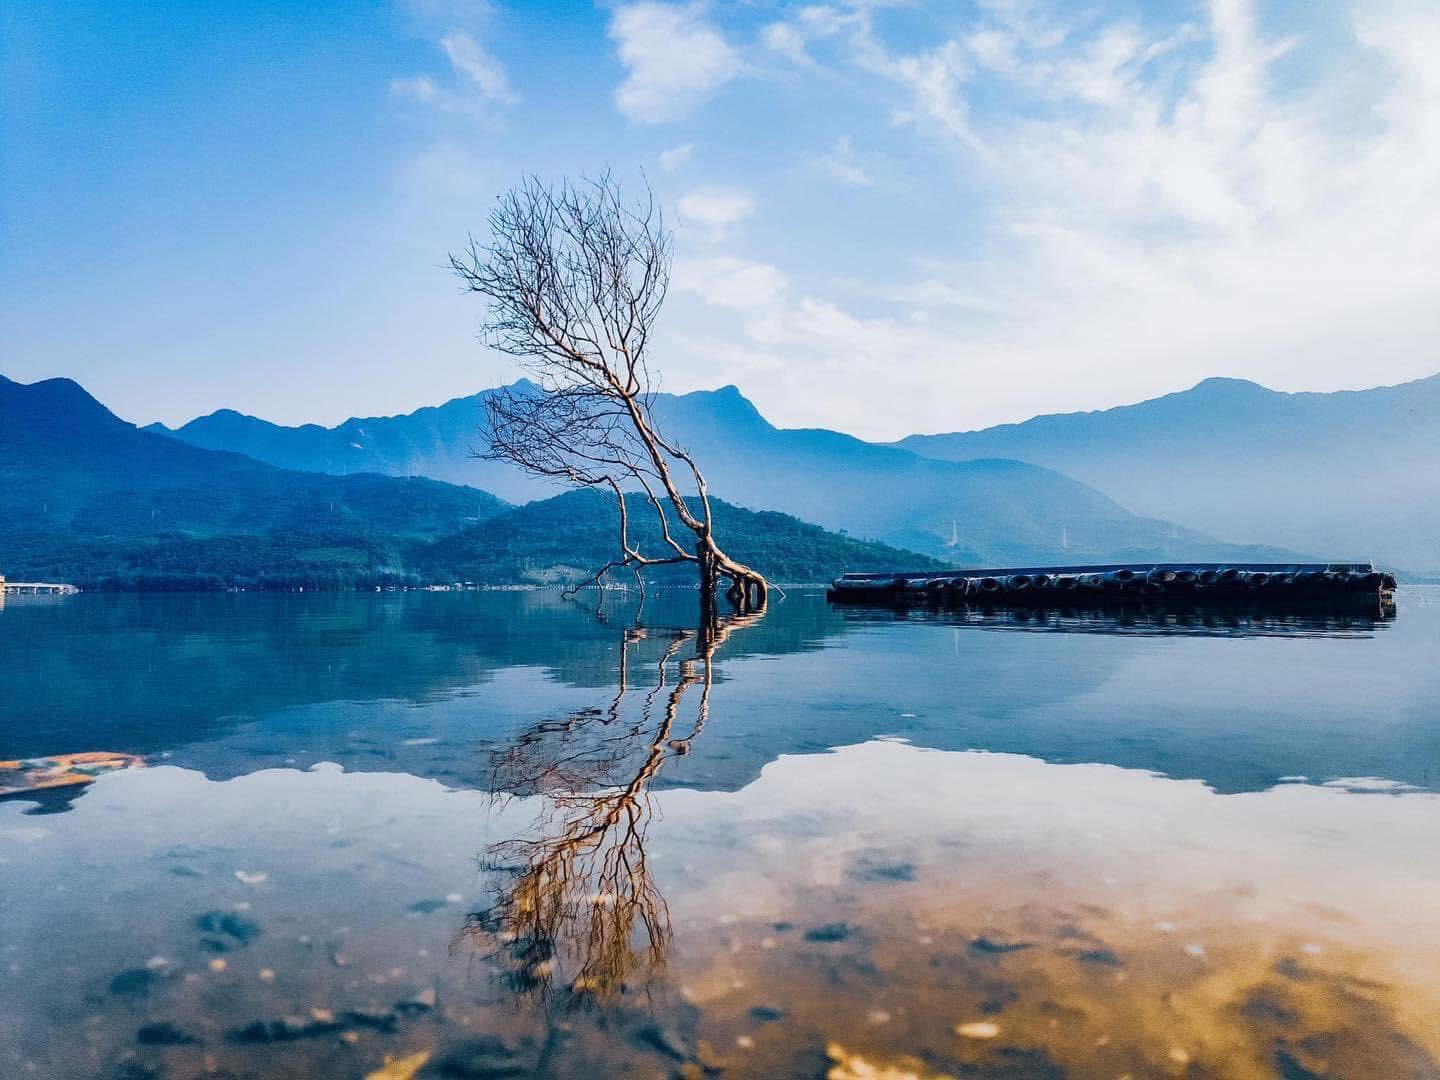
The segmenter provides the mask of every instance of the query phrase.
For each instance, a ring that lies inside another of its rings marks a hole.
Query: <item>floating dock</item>
[[[1180,606],[1228,606],[1358,610],[1393,605],[1396,577],[1367,563],[1274,564],[1270,563],[1132,563],[880,573],[847,574],[836,580],[826,593],[832,602],[907,606],[921,604],[980,607],[1133,605],[1138,602]]]

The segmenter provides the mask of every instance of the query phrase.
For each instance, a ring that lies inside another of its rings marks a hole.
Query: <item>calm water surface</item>
[[[707,644],[694,631],[692,594],[654,597],[639,621],[621,605],[604,622],[545,594],[105,596],[11,602],[0,613],[0,759],[96,749],[144,754],[149,766],[104,777],[77,797],[0,803],[0,1075],[58,1077],[890,1077],[1440,1077],[1440,590],[1409,589],[1395,621],[1086,616],[911,615],[840,610],[801,592]]]

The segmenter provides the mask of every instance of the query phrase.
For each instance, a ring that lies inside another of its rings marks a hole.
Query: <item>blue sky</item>
[[[648,176],[678,229],[674,285],[655,353],[668,390],[739,384],[776,423],[841,427],[872,438],[961,428],[1142,399],[1216,374],[1249,377],[1281,389],[1331,389],[1400,381],[1440,371],[1440,9],[1426,1],[1041,4],[1027,0],[933,3],[448,3],[150,5],[16,1],[0,10],[0,369],[14,379],[72,375],[130,420],[175,422],[226,405],[289,423],[404,411],[511,379],[514,368],[474,342],[479,310],[440,266],[483,223],[493,196],[528,171],[551,177],[610,168],[632,181]]]

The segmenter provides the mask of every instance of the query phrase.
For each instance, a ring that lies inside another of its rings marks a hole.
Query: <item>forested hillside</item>
[[[416,552],[414,561],[432,576],[444,580],[548,583],[577,580],[615,555],[619,513],[612,499],[597,491],[583,489],[515,508]],[[746,564],[762,568],[776,582],[818,582],[831,579],[842,570],[855,572],[939,567],[945,564],[924,556],[880,544],[851,539],[781,513],[749,511],[712,498],[711,502],[716,534],[727,538],[726,551]],[[643,514],[638,506],[632,510],[630,536],[641,549],[650,554],[663,553],[659,531],[652,515]],[[694,582],[695,567],[685,564],[646,570],[648,580]],[[622,583],[631,580],[628,572],[617,579]]]

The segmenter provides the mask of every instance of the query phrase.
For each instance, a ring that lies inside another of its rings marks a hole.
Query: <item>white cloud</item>
[[[754,375],[760,402],[782,422],[848,424],[861,433],[890,438],[912,430],[952,430],[1067,408],[1094,408],[1168,392],[1216,374],[1252,378],[1281,389],[1338,389],[1422,377],[1440,368],[1440,202],[1440,67],[1440,11],[1425,3],[1365,3],[1353,11],[1353,40],[1308,55],[1323,65],[1310,80],[1277,66],[1307,43],[1266,35],[1247,0],[1211,0],[1204,22],[1155,32],[1125,20],[1066,23],[1038,4],[986,17],[953,40],[911,41],[907,51],[894,51],[867,19],[846,27],[855,69],[890,86],[902,118],[962,174],[974,195],[975,241],[962,261],[934,251],[919,280],[841,286],[788,263],[782,269],[798,283],[713,328],[713,356]],[[721,281],[704,296],[718,306],[730,292]],[[803,396],[789,376],[806,371]]]
[[[645,1],[616,7],[608,31],[627,74],[615,93],[616,108],[631,121],[651,123],[670,121],[681,117],[740,71],[739,57],[722,36],[707,22],[699,5],[674,5]]]
[[[979,152],[984,147],[971,131],[969,111],[963,88],[973,69],[960,42],[950,41],[932,50],[909,55],[891,56],[875,46],[867,47],[863,55],[866,66],[906,88],[911,98],[909,105],[895,109],[896,122],[923,127],[933,126],[942,134],[959,140]]]
[[[816,159],[816,164],[838,182],[851,186],[868,187],[873,186],[875,181],[856,159],[852,149],[850,136],[841,136],[835,143],[829,153]]]
[[[454,70],[474,84],[485,99],[508,103],[517,100],[517,96],[510,87],[506,72],[500,62],[469,34],[456,32],[443,37],[440,43]]]
[[[666,171],[674,171],[684,166],[691,160],[694,150],[694,143],[685,143],[662,151],[658,156],[659,165]]]
[[[905,417],[915,415],[918,406],[953,408],[956,398],[935,390],[952,373],[953,341],[921,320],[855,314],[831,300],[796,290],[779,268],[732,257],[676,262],[676,290],[694,295],[725,314],[715,325],[730,333],[692,332],[683,341],[684,350],[711,371],[722,367],[736,378],[744,376],[746,392],[755,396],[778,423],[819,424],[854,431],[912,430]],[[797,400],[796,372],[803,372],[804,397]]]
[[[755,207],[754,199],[745,191],[732,188],[710,187],[692,190],[680,198],[677,207],[681,216],[685,221],[701,226],[711,239],[720,239],[731,226],[751,216]]]
[[[787,293],[789,282],[785,275],[772,265],[726,256],[677,260],[672,276],[672,282],[677,289],[696,294],[709,304],[741,311],[754,311],[781,300]]]
[[[811,66],[814,62],[806,51],[806,36],[791,23],[777,22],[768,25],[762,30],[761,39],[767,48],[801,66]]]
[[[390,91],[396,95],[425,103],[433,103],[440,96],[440,88],[430,76],[421,75],[407,78],[398,78],[390,81]]]
[[[1433,336],[1431,348],[1416,348],[1440,323],[1421,279],[1440,280],[1440,217],[1406,173],[1423,173],[1432,188],[1440,184],[1433,102],[1427,111],[1404,80],[1424,73],[1393,50],[1381,48],[1397,79],[1384,94],[1380,109],[1400,96],[1407,121],[1363,133],[1335,113],[1333,99],[1322,91],[1284,96],[1274,86],[1273,63],[1292,46],[1261,37],[1250,3],[1215,0],[1207,31],[1213,54],[1194,67],[1173,102],[1141,64],[1153,46],[1131,30],[1106,29],[1076,59],[1040,59],[1054,75],[1050,91],[1088,107],[986,135],[995,160],[1005,162],[1007,185],[1000,210],[1019,244],[1006,277],[1035,287],[1015,291],[1011,308],[1036,316],[1035,327],[993,347],[1004,354],[1029,353],[1029,363],[1083,366],[1107,382],[1109,391],[1144,358],[1167,357],[1162,377],[1175,383],[1220,371],[1261,377],[1283,385],[1304,384],[1318,376],[1329,385],[1368,378],[1358,363],[1369,324],[1378,343],[1393,330],[1385,313],[1408,309],[1414,366],[1405,374],[1423,374],[1435,365]],[[1408,118],[1432,116],[1430,134],[1408,127]],[[1362,33],[1385,19],[1361,18]]]
[[[1017,41],[1014,35],[998,28],[988,27],[969,35],[965,40],[966,49],[980,66],[999,72],[1012,75],[1019,71],[1019,62],[1016,56]]]
[[[418,130],[428,137],[393,165],[392,178],[397,198],[394,217],[389,226],[395,241],[409,252],[423,251],[431,258],[436,250],[449,250],[474,223],[475,207],[494,194],[503,174],[490,148],[474,138],[474,127],[499,130],[506,110],[520,100],[501,61],[481,42],[484,32],[496,13],[484,0],[404,0],[406,7],[446,59],[449,71],[443,74],[420,74],[390,81],[391,93],[427,107],[412,117]]]
[[[819,4],[805,5],[796,10],[788,21],[779,21],[766,25],[761,32],[761,41],[767,48],[803,66],[814,66],[815,62],[808,50],[810,43],[831,39],[847,31],[862,30],[868,26],[872,7],[885,6],[883,0],[855,0],[844,7]]]
[[[940,308],[960,308],[994,310],[993,305],[973,289],[960,288],[952,282],[937,278],[929,277],[901,284],[882,286],[876,294],[885,299],[908,307],[921,309]]]
[[[443,111],[488,115],[495,105],[510,105],[519,101],[519,95],[512,89],[504,66],[471,33],[452,31],[439,38],[438,45],[448,58],[453,78],[452,85],[443,85],[430,74],[394,79],[389,83],[392,94],[426,104]]]

